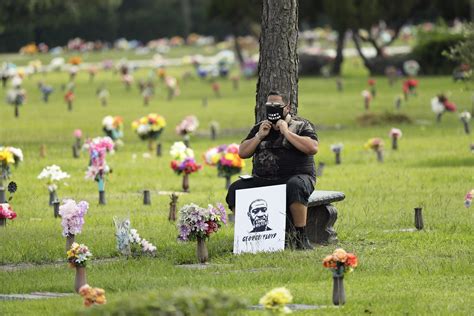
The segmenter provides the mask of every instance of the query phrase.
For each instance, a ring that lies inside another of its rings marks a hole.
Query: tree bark
[[[192,27],[191,8],[190,0],[181,0],[181,7],[183,18],[184,35],[187,36],[190,34]]]
[[[332,71],[331,70],[332,75],[340,75],[341,73],[341,66],[343,62],[344,58],[343,53],[345,34],[346,30],[339,30],[338,33],[337,43],[336,52],[336,56],[333,64]]]
[[[263,0],[262,15],[261,26],[262,30],[260,38],[260,53],[258,69],[258,76],[255,115],[256,122],[263,120],[266,114],[264,105],[267,99],[267,94],[272,90],[276,90],[289,95],[293,115],[297,113],[298,99],[298,64],[299,62],[297,52],[298,28],[298,0]]]

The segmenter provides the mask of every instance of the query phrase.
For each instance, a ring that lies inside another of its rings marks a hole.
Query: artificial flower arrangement
[[[187,116],[177,125],[175,130],[177,134],[183,136],[185,144],[189,147],[189,135],[196,131],[199,125],[199,122],[196,116],[190,115],[188,116]]]
[[[464,204],[466,208],[469,208],[471,206],[473,198],[474,198],[474,189],[473,189],[467,193],[465,197],[465,201]]]
[[[334,250],[333,254],[326,256],[323,260],[323,266],[332,270],[334,277],[342,277],[346,273],[352,272],[356,268],[358,264],[358,260],[356,256],[352,253],[347,253],[343,248],[338,248]]]
[[[205,163],[211,166],[217,166],[218,172],[218,176],[221,177],[229,178],[234,175],[240,173],[243,167],[245,167],[245,161],[241,159],[238,153],[239,151],[239,145],[234,143],[229,145],[222,145],[209,149],[204,155]]]
[[[259,304],[263,305],[264,309],[268,311],[274,315],[279,315],[288,314],[292,312],[286,305],[292,302],[293,298],[289,290],[283,287],[273,289],[267,293],[259,300]]]
[[[115,116],[115,117],[109,115],[109,116],[104,117],[103,121],[102,122],[103,130],[107,136],[111,138],[114,142],[119,143],[121,143],[120,139],[123,137],[123,118],[119,116]]]
[[[214,206],[209,204],[207,209],[192,203],[183,206],[179,212],[179,219],[177,225],[179,232],[178,239],[182,241],[191,241],[208,239],[212,234],[217,232],[222,225],[227,223],[227,215],[224,206],[220,203],[218,203]]]
[[[2,182],[10,177],[11,173],[11,166],[18,167],[19,163],[23,161],[23,154],[21,149],[13,147],[0,147],[0,187],[3,187]]]
[[[331,151],[335,154],[335,160],[336,164],[341,164],[341,153],[344,147],[345,146],[341,143],[335,143],[330,146]]]
[[[402,136],[402,132],[400,129],[396,128],[392,128],[389,133],[389,136],[392,140],[392,149],[396,150],[397,148],[398,150],[398,141]]]
[[[102,177],[106,174],[110,172],[110,168],[107,164],[105,159],[107,153],[114,153],[114,143],[110,137],[97,137],[87,141],[84,148],[88,150],[90,157],[90,165],[86,173],[86,179],[92,179],[99,182]]]
[[[418,86],[418,81],[410,78],[404,81],[402,89],[405,96],[405,99],[407,99],[409,94],[416,95],[416,90]]]
[[[418,73],[420,69],[420,67],[419,63],[415,60],[408,60],[403,63],[403,69],[406,74],[410,76],[416,76]]]
[[[375,79],[371,78],[367,80],[369,81],[367,82],[370,87],[371,87],[371,92],[370,90],[372,97],[375,97],[376,95],[376,83]]]
[[[171,162],[171,168],[179,175],[183,173],[187,175],[196,172],[203,167],[197,163],[194,157],[194,151],[186,146],[183,142],[175,142],[171,148],[170,153],[173,159]]]
[[[449,101],[447,97],[445,95],[441,94],[431,99],[431,107],[433,112],[439,116],[445,112],[445,111],[454,112],[455,112],[457,108],[455,104],[453,102]]]
[[[382,139],[378,138],[372,138],[368,140],[364,146],[365,149],[372,149],[377,154],[377,158],[379,162],[383,162],[383,148],[384,144]]]
[[[136,229],[130,229],[129,235],[128,237],[132,255],[136,256],[142,253],[146,255],[155,255],[156,253],[157,248],[151,243],[145,239],[140,237]]]
[[[7,219],[12,220],[16,218],[17,216],[17,215],[13,210],[9,203],[0,203],[0,220],[5,220]]]
[[[365,149],[371,149],[375,151],[379,151],[383,149],[383,144],[384,146],[383,140],[379,138],[372,138],[368,140],[364,146]]]
[[[370,102],[372,101],[373,96],[371,92],[367,90],[363,90],[361,93],[362,96],[364,100],[364,106],[366,110],[368,110],[370,106]]]
[[[157,248],[151,243],[145,239],[140,237],[136,229],[131,229],[130,221],[128,218],[121,220],[114,217],[114,221],[116,228],[117,249],[121,254],[126,255],[131,255],[136,256],[142,254],[155,256]]]
[[[164,117],[160,115],[155,113],[151,113],[146,116],[142,117],[139,119],[132,122],[132,128],[136,133],[142,140],[149,140],[149,149],[152,150],[153,148],[153,144],[159,137],[163,131],[166,125],[166,122]]]
[[[87,212],[89,208],[89,204],[85,201],[81,201],[77,204],[75,200],[69,199],[65,199],[62,205],[59,206],[59,213],[62,219],[61,223],[63,230],[62,235],[65,237],[82,233],[82,228],[84,224],[84,217]]]
[[[74,242],[71,247],[71,249],[67,251],[67,260],[71,268],[75,268],[86,267],[88,260],[92,257],[92,253],[91,253],[86,245]]]
[[[87,284],[85,284],[79,289],[79,293],[84,299],[84,304],[87,308],[95,304],[106,304],[105,290],[104,290],[100,288],[93,288]]]
[[[50,193],[50,206],[53,201],[57,199],[56,193],[57,191],[59,182],[71,176],[67,173],[62,171],[60,167],[56,165],[52,165],[44,168],[38,176],[37,178],[41,180],[46,178],[46,183],[48,190]]]
[[[113,153],[114,149],[114,143],[110,137],[97,137],[93,139],[88,141],[85,147],[88,148],[89,153],[90,157],[90,164],[86,173],[85,178],[94,180],[98,182],[99,200],[99,204],[106,204],[105,195],[105,175],[111,173],[111,168],[107,164],[105,159],[108,152]]]
[[[463,123],[465,132],[466,134],[470,134],[469,121],[470,123],[471,117],[471,113],[467,111],[463,111],[459,116],[462,123]]]

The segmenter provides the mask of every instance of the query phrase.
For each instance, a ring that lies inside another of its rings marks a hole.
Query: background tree
[[[298,57],[297,53],[298,31],[298,0],[263,0],[261,19],[260,54],[258,68],[258,76],[255,115],[256,122],[262,121],[265,117],[265,110],[264,105],[267,99],[267,94],[272,90],[277,90],[289,94],[293,114],[296,114],[298,103]]]

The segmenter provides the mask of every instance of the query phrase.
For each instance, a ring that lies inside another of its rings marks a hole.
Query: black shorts
[[[314,179],[311,175],[301,174],[288,178],[273,180],[266,179],[254,176],[253,178],[244,180],[240,179],[231,184],[226,197],[226,201],[230,209],[235,210],[235,191],[241,189],[245,189],[257,187],[269,186],[282,184],[286,184],[287,193],[286,200],[288,206],[295,202],[298,202],[307,206],[308,204],[308,200],[314,189]]]

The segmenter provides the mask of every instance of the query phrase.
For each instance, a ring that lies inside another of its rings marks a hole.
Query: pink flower
[[[75,131],[74,129],[74,137],[77,138],[82,138],[82,131],[80,129],[76,129]]]

